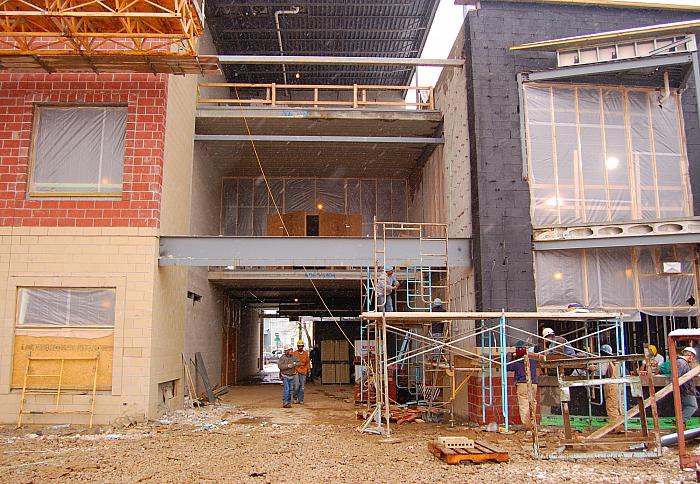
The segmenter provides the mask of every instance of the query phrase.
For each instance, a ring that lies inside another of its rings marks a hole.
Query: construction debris
[[[453,447],[447,446],[440,442],[440,439],[445,439],[445,437],[439,437],[438,440],[428,441],[428,450],[434,455],[448,464],[458,464],[462,462],[470,462],[476,464],[489,461],[500,462],[506,462],[510,459],[508,453],[491,444],[477,441],[472,441],[473,447]]]

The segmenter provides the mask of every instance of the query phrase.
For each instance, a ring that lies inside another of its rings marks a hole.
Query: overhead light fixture
[[[295,78],[298,79],[302,78],[301,77],[301,76],[300,72],[296,72],[295,74]]]
[[[620,162],[619,158],[612,156],[611,156],[606,159],[606,169],[610,170],[614,170],[615,169],[619,166]]]
[[[555,207],[558,205],[558,201],[557,197],[551,197],[546,201],[546,205],[551,207]]]
[[[324,207],[323,203],[321,203],[319,202],[316,206],[318,210],[322,210]]]
[[[563,274],[560,272],[555,272],[553,276],[555,280],[561,280],[563,278]]]
[[[298,298],[294,298],[293,300],[296,304],[297,302],[298,304],[299,300]]]

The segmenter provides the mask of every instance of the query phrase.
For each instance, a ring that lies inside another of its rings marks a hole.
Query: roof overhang
[[[520,74],[523,82],[534,81],[577,82],[590,83],[592,78],[598,84],[629,85],[652,87],[662,87],[664,83],[664,72],[668,72],[671,87],[678,88],[683,86],[687,80],[693,66],[693,54],[685,53],[679,54],[633,59],[618,61],[563,67],[549,70]]]
[[[673,4],[658,2],[646,2],[631,0],[455,0],[455,5],[476,6],[482,3],[494,3],[498,2],[513,3],[521,3],[544,4],[567,6],[587,6],[616,8],[639,9],[669,10],[692,11],[696,11],[700,12],[700,6],[694,5]]]
[[[604,43],[639,40],[645,39],[659,35],[690,34],[696,34],[700,32],[700,19],[684,21],[627,29],[617,30],[541,41],[517,45],[510,48],[511,51],[528,50],[554,51],[567,48],[595,46]]]

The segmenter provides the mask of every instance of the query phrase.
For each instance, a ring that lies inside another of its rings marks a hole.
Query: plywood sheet
[[[337,213],[321,212],[319,215],[319,236],[333,236],[335,237],[362,236],[362,218],[361,214],[341,214]]]
[[[286,236],[287,234],[284,229],[285,225],[289,236],[306,236],[306,211],[296,211],[298,212],[283,213],[280,220],[280,216],[276,213],[268,215],[267,220],[267,236]],[[282,221],[285,223],[283,227]]]
[[[28,356],[37,357],[91,357],[99,355],[97,390],[112,390],[112,369],[114,346],[114,337],[113,333],[111,335],[94,338],[15,335],[11,387],[15,389],[22,389]],[[65,361],[61,388],[66,389],[92,389],[94,370],[94,360]],[[30,374],[59,374],[61,365],[60,361],[32,361]],[[57,389],[58,378],[40,377],[42,378],[31,378],[26,387],[34,389]]]

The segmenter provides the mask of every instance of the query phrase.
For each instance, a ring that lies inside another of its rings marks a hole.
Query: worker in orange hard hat
[[[302,339],[297,340],[297,350],[293,352],[293,356],[301,363],[296,368],[293,396],[293,402],[297,404],[304,404],[304,385],[310,370],[310,355],[304,348],[304,343]]]

